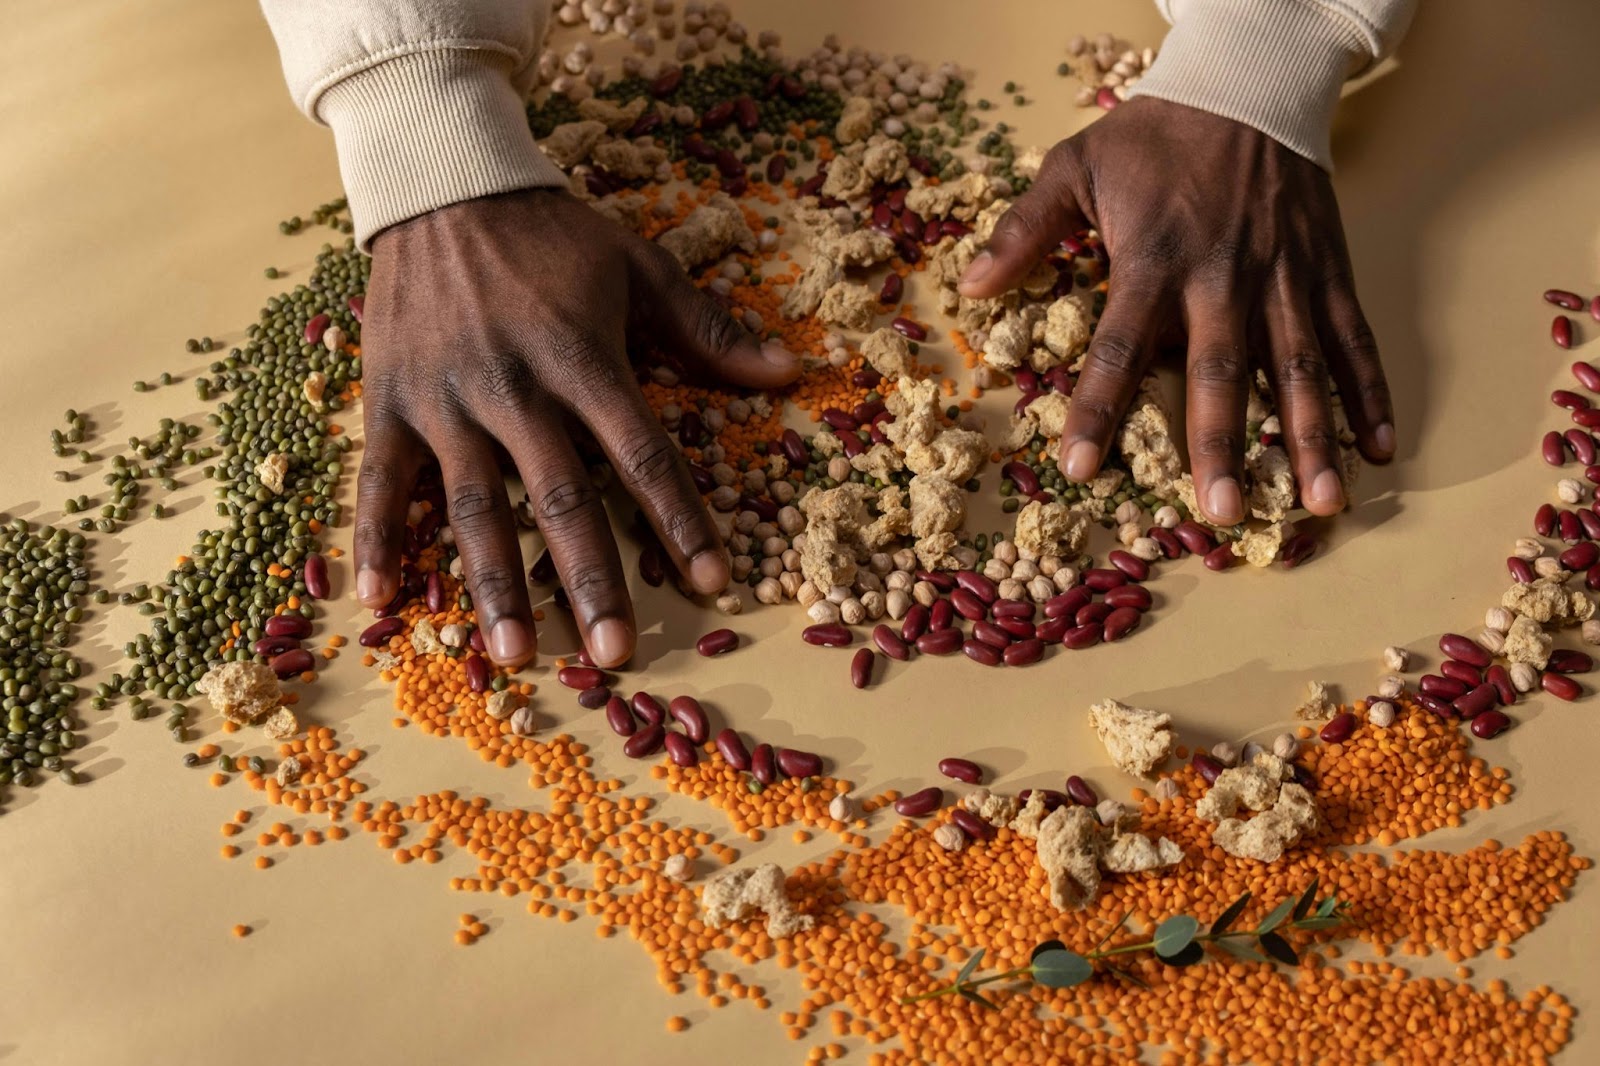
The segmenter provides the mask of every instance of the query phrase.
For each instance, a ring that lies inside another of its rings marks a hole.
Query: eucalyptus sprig
[[[975,976],[985,952],[980,948],[968,958],[951,983],[933,991],[901,999],[904,1004],[956,994],[993,1010],[998,1006],[978,989],[983,985],[1026,978],[1048,988],[1069,988],[1088,981],[1100,971],[1140,984],[1136,975],[1105,960],[1147,951],[1169,966],[1189,966],[1205,958],[1204,944],[1214,944],[1245,960],[1298,964],[1299,954],[1282,930],[1314,931],[1335,927],[1347,919],[1348,904],[1333,897],[1317,900],[1318,879],[1314,879],[1301,894],[1284,899],[1252,930],[1231,928],[1253,896],[1248,891],[1236,900],[1202,932],[1201,922],[1190,915],[1174,915],[1160,922],[1149,940],[1104,947],[1106,942],[1129,917],[1126,913],[1090,952],[1080,954],[1069,949],[1059,940],[1044,941],[1033,950],[1028,965],[981,976]]]

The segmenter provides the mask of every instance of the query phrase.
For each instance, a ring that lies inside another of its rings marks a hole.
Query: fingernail
[[[1099,450],[1091,441],[1079,440],[1070,445],[1062,458],[1061,465],[1063,472],[1067,478],[1076,482],[1085,482],[1093,478],[1098,467],[1099,459]]]
[[[1343,487],[1337,472],[1330,468],[1316,475],[1310,487],[1307,504],[1319,506],[1331,510],[1341,507],[1344,502]]]
[[[1393,455],[1396,446],[1394,426],[1386,421],[1376,426],[1373,432],[1374,443],[1379,451],[1385,455]]]
[[[779,343],[768,341],[760,346],[761,355],[768,364],[775,367],[786,371],[792,369],[796,363],[795,356]]]
[[[526,627],[516,619],[507,618],[499,621],[491,629],[488,644],[491,656],[495,662],[503,665],[522,664],[532,655],[532,647]]]
[[[358,572],[356,585],[357,597],[361,602],[370,605],[383,598],[384,588],[384,579],[381,573],[373,569],[363,569]]]
[[[690,561],[689,576],[692,584],[701,592],[707,594],[720,591],[726,586],[731,577],[731,572],[727,560],[716,550],[705,550]]]
[[[961,277],[958,284],[965,285],[978,283],[989,274],[993,266],[994,259],[991,253],[985,251],[978,254],[969,265]]]
[[[620,620],[608,618],[601,620],[590,628],[587,642],[590,655],[597,665],[604,667],[618,666],[631,655],[631,636],[628,626]]]
[[[1207,493],[1207,507],[1215,521],[1225,524],[1232,524],[1240,521],[1244,518],[1242,494],[1238,481],[1231,477],[1222,477],[1214,480]]]

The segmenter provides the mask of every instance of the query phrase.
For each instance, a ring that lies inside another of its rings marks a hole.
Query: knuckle
[[[702,532],[707,519],[707,514],[703,506],[696,504],[667,509],[659,515],[660,530],[663,538],[682,545],[693,539],[697,540]]]
[[[598,503],[599,498],[597,490],[587,480],[579,478],[570,478],[557,481],[542,489],[534,502],[537,518],[541,525],[556,526],[579,515]]]
[[[616,569],[599,562],[576,564],[563,574],[563,585],[574,602],[589,604],[604,604],[615,600],[625,591],[625,584]]]
[[[667,480],[674,472],[678,459],[677,449],[663,434],[652,432],[620,457],[621,472],[626,480],[635,485],[652,485]]]
[[[1092,435],[1099,435],[1109,429],[1114,422],[1118,413],[1109,402],[1099,397],[1087,395],[1074,396],[1071,408],[1071,414],[1082,421],[1089,429]]]
[[[515,571],[501,563],[497,562],[482,562],[471,568],[470,581],[473,592],[473,602],[481,608],[496,614],[505,613],[512,609],[515,595],[521,588],[522,580],[520,571]]]
[[[360,465],[357,477],[358,494],[361,498],[378,499],[402,490],[398,473],[392,464],[375,460],[369,455]]]
[[[1320,351],[1308,346],[1293,347],[1277,361],[1278,374],[1286,386],[1326,385],[1328,374],[1327,365]]]
[[[502,492],[487,482],[470,481],[450,488],[447,495],[447,508],[452,526],[462,531],[474,531],[493,521],[501,508]]]
[[[1089,360],[1097,369],[1120,377],[1135,373],[1140,366],[1142,346],[1139,340],[1133,334],[1103,329],[1096,332],[1089,354]]]
[[[1331,428],[1325,423],[1320,422],[1312,425],[1296,428],[1293,439],[1300,450],[1314,454],[1330,454],[1337,448],[1337,439]]]
[[[713,301],[705,296],[697,296],[692,314],[692,320],[695,335],[710,353],[721,355],[744,339],[743,329],[733,321],[732,317]]]
[[[1219,345],[1206,347],[1193,354],[1188,372],[1191,380],[1204,386],[1238,386],[1245,380],[1247,365],[1243,353],[1238,347]]]
[[[1363,320],[1336,331],[1334,340],[1342,357],[1353,365],[1363,368],[1369,366],[1376,368],[1379,358],[1376,339],[1369,326]]]
[[[1192,436],[1191,451],[1196,455],[1211,459],[1226,460],[1233,460],[1242,453],[1242,437],[1236,430],[1220,427],[1197,429]]]
[[[400,539],[397,526],[369,515],[363,514],[357,516],[353,528],[354,542],[367,552],[382,552],[396,547]]]
[[[511,405],[524,399],[535,388],[535,379],[531,369],[522,358],[504,353],[495,353],[480,357],[474,371],[476,392],[497,405]]]

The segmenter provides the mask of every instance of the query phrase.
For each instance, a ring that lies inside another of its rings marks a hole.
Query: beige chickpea
[[[1509,631],[1516,618],[1515,612],[1503,606],[1494,606],[1486,610],[1485,617],[1485,626],[1489,629],[1497,630],[1503,633]]]
[[[780,603],[783,597],[783,591],[780,582],[775,578],[768,577],[761,580],[754,588],[754,595],[758,602],[769,605],[774,605]]]
[[[1402,673],[1407,670],[1409,661],[1409,654],[1406,649],[1398,646],[1390,646],[1383,651],[1383,661],[1386,668],[1395,673]]]
[[[1539,686],[1539,671],[1529,663],[1519,662],[1510,665],[1509,674],[1513,687],[1520,693],[1529,693]]]
[[[1273,741],[1272,750],[1274,755],[1281,759],[1291,759],[1299,749],[1299,741],[1293,734],[1287,732],[1278,735]]]
[[[1542,555],[1544,551],[1543,545],[1538,539],[1523,537],[1516,540],[1512,550],[1512,554],[1526,561],[1530,561]]]
[[[743,601],[737,593],[725,593],[717,597],[715,604],[717,610],[723,614],[736,615],[742,613]]]
[[[892,619],[897,621],[904,618],[913,602],[908,592],[902,589],[892,589],[885,595],[885,609],[888,616]]]

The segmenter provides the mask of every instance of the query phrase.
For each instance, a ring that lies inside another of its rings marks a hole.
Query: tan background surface
[[[1389,641],[1429,650],[1441,630],[1473,627],[1504,582],[1501,560],[1554,480],[1535,458],[1537,433],[1558,423],[1544,400],[1568,362],[1546,342],[1545,286],[1600,289],[1600,107],[1588,43],[1600,38],[1600,8],[1577,1],[1515,6],[1478,1],[1425,6],[1397,70],[1346,104],[1336,142],[1339,187],[1366,308],[1383,345],[1400,409],[1401,460],[1361,479],[1357,504],[1311,567],[1202,581],[1197,561],[1162,570],[1153,625],[1129,642],[995,677],[964,661],[922,661],[861,698],[848,690],[844,659],[797,646],[798,611],[763,610],[737,623],[754,644],[710,665],[682,649],[714,619],[688,616],[667,594],[642,598],[644,680],[708,696],[735,726],[819,748],[864,789],[925,781],[937,756],[975,752],[1014,789],[1082,770],[1112,795],[1124,790],[1081,720],[1088,702],[1112,694],[1177,713],[1188,739],[1271,735],[1312,676],[1364,695]],[[628,940],[596,941],[589,921],[560,925],[527,917],[522,900],[450,894],[443,883],[465,863],[398,868],[359,834],[343,846],[291,851],[269,873],[217,859],[217,825],[255,794],[207,789],[159,725],[85,711],[91,744],[78,758],[91,783],[11,792],[0,825],[0,1059],[11,1064],[359,1062],[582,1062],[797,1061],[805,1047],[784,1042],[775,1015],[799,996],[791,974],[762,970],[776,1007],[709,1012],[695,997],[665,998],[642,951]],[[277,283],[261,279],[269,262],[302,279],[320,237],[280,238],[274,224],[338,193],[330,140],[289,106],[268,32],[251,3],[99,2],[13,6],[0,47],[0,323],[3,327],[0,509],[49,521],[66,494],[103,489],[96,474],[71,486],[54,483],[47,434],[68,405],[93,412],[104,450],[163,416],[199,413],[187,381],[209,358],[184,355],[183,338],[207,334],[232,344]],[[978,91],[1000,99],[999,82],[1015,77],[1038,103],[1011,116],[1024,141],[1047,143],[1081,123],[1053,72],[1070,34],[1110,29],[1141,43],[1157,41],[1162,27],[1148,3],[747,3],[734,5],[750,26],[781,29],[792,52],[835,30],[851,42],[974,66]],[[1450,849],[1556,826],[1592,856],[1600,846],[1600,809],[1591,798],[1594,701],[1565,707],[1546,699],[1518,709],[1519,727],[1485,751],[1512,769],[1520,792],[1512,804],[1424,842]],[[480,791],[502,804],[539,804],[520,771],[492,772],[462,746],[390,728],[388,691],[348,655],[305,697],[304,709],[374,755],[363,767],[377,796],[401,798],[444,787]],[[1591,873],[1509,962],[1478,960],[1476,982],[1504,976],[1517,992],[1548,981],[1589,1012],[1598,1002],[1591,954],[1597,897]],[[139,522],[94,560],[112,590],[156,579],[212,515],[205,489],[187,492],[176,519]],[[109,607],[92,617],[81,652],[108,667],[141,618]],[[623,762],[598,722],[560,695],[541,704],[614,767]],[[450,942],[459,911],[485,914],[494,932],[469,951]],[[1568,1062],[1600,1060],[1600,1035],[1582,1012]],[[128,384],[169,369],[186,382],[138,396]],[[667,815],[721,828],[711,811],[672,799]],[[745,855],[811,858],[784,838]],[[686,1035],[665,1037],[662,1019],[679,1012],[697,1023]],[[334,606],[334,627],[354,632],[349,602]],[[235,921],[257,927],[244,942],[227,935]],[[1445,975],[1437,957],[1416,970]]]

